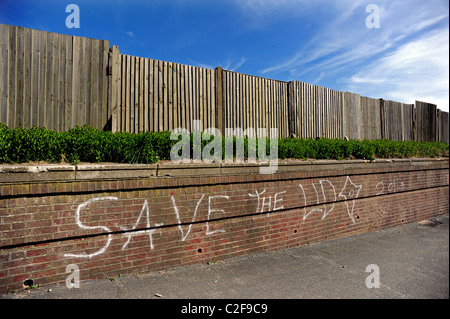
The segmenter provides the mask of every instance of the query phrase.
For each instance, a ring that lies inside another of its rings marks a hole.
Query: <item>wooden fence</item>
[[[417,101],[413,105],[380,99],[374,99],[349,92],[342,92],[298,81],[285,82],[223,70],[219,66],[216,70],[121,54],[117,45],[110,49],[108,41],[71,36],[0,24],[0,122],[13,128],[38,126],[58,131],[67,130],[77,125],[87,124],[95,128],[137,133],[148,131],[169,131],[179,127],[194,131],[194,120],[201,120],[201,130],[211,127],[217,128],[224,134],[226,128],[256,129],[263,128],[268,135],[270,128],[276,128],[279,137],[315,138],[320,137],[333,138],[411,140],[449,142],[449,114],[437,109],[436,105]]]
[[[202,128],[216,127],[216,102],[215,70],[133,56],[120,54],[117,47],[113,45],[112,54],[113,69],[112,74],[112,113],[114,114],[113,125],[116,130],[136,133],[146,131],[166,131],[181,127],[192,131],[194,120],[202,120]]]
[[[292,81],[289,86],[290,90],[290,104],[290,135],[300,138],[314,138],[318,137],[333,138],[344,138],[345,134],[344,123],[344,93],[326,88],[297,81]],[[289,136],[288,133],[283,136]]]
[[[222,92],[223,128],[240,128],[244,131],[250,128],[254,129],[254,133],[258,135],[258,129],[265,129],[264,134],[268,137],[270,128],[276,128],[278,131],[278,136],[289,136],[288,107],[288,95],[287,82],[268,79],[219,69],[217,72],[222,72]],[[254,135],[249,130],[249,136]]]
[[[382,113],[384,126],[383,127],[383,131],[382,138],[398,141],[405,140],[414,140],[414,104],[405,104],[393,101],[386,100],[382,102]]]
[[[106,75],[108,63],[109,41],[92,39],[34,30],[26,28],[0,24],[0,122],[12,127],[20,127],[29,128],[33,125],[59,131],[66,130],[77,125],[87,124],[96,128],[103,129],[108,116],[107,103],[108,79]]]

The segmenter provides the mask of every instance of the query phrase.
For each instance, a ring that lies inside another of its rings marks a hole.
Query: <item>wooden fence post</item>
[[[109,108],[110,108],[111,120],[111,129],[113,133],[117,131],[119,126],[119,118],[120,108],[119,104],[120,84],[120,75],[121,67],[120,58],[120,54],[118,46],[112,46],[111,59],[110,58],[111,63],[108,68],[109,68],[110,80],[109,86],[110,85],[109,89],[111,92],[111,100]]]
[[[288,103],[288,137],[298,137],[296,133],[296,126],[295,119],[296,121],[295,114],[295,110],[296,106],[294,102],[294,90],[295,86],[294,85],[294,81],[289,81],[288,84],[288,99],[287,97]]]
[[[385,139],[386,138],[385,127],[385,114],[384,103],[384,99],[380,98],[380,112],[381,130],[381,139]]]
[[[222,77],[223,72],[222,68],[220,66],[215,69],[215,77],[216,77],[215,81],[216,85],[215,89],[216,101],[216,122],[217,128],[222,134],[223,135],[225,134],[224,129],[224,118],[225,120],[223,105],[223,75]]]

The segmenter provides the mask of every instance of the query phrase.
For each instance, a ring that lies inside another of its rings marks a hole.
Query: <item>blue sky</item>
[[[348,91],[374,98],[381,98],[412,104],[416,99],[437,104],[441,110],[449,111],[449,0],[263,0],[50,0],[0,0],[0,23],[15,25],[53,32],[109,40],[111,45],[118,45],[121,53],[210,68],[221,66],[226,69],[248,74],[286,81],[297,80],[342,91]],[[68,4],[78,4],[80,11],[80,28],[67,28],[65,22],[68,14],[65,9]],[[365,10],[369,4],[374,4],[379,8],[380,28],[368,28],[365,21],[372,13]]]

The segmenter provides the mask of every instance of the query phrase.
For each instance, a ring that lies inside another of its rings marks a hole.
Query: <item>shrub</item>
[[[170,139],[170,132],[147,132],[138,134],[119,132],[114,133],[95,129],[88,126],[76,127],[64,132],[56,132],[41,128],[34,127],[30,129],[11,129],[0,123],[0,163],[21,163],[33,161],[58,162],[69,162],[75,164],[82,162],[153,163],[163,160],[170,160],[170,149],[179,141]],[[381,140],[365,141],[321,138],[314,139],[280,138],[278,142],[278,158],[283,159],[291,158],[300,159],[336,159],[340,160],[348,158],[366,159],[385,158],[436,157],[449,152],[449,143],[433,142],[399,141]],[[244,157],[248,158],[252,151],[258,156],[258,140],[256,140],[256,150],[247,150],[252,144],[249,138],[244,138]],[[269,149],[270,140],[266,138],[266,153],[264,157],[273,154]],[[225,141],[229,138],[222,137],[222,158],[225,158]],[[190,133],[190,154],[193,155],[193,134]],[[232,137],[233,150],[235,150],[237,139]],[[211,141],[201,141],[202,148]]]

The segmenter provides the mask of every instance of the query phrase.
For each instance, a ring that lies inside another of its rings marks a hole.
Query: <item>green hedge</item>
[[[170,132],[149,132],[136,134],[130,133],[102,131],[85,126],[77,127],[65,132],[56,132],[41,128],[34,127],[30,129],[11,129],[0,123],[0,163],[53,162],[66,162],[76,164],[82,162],[150,163],[154,163],[162,160],[170,160],[170,149],[179,141],[170,139]],[[301,159],[343,159],[352,158],[361,159],[427,157],[437,157],[448,153],[449,144],[437,142],[393,141],[385,140],[365,141],[319,138],[321,139],[303,139],[286,138],[278,140],[278,159],[292,158]],[[248,156],[248,141],[247,137],[244,141],[245,158]],[[193,139],[192,133],[190,137],[192,155]],[[224,137],[223,138],[223,157],[225,156]],[[210,141],[202,141],[202,149],[206,144]]]

